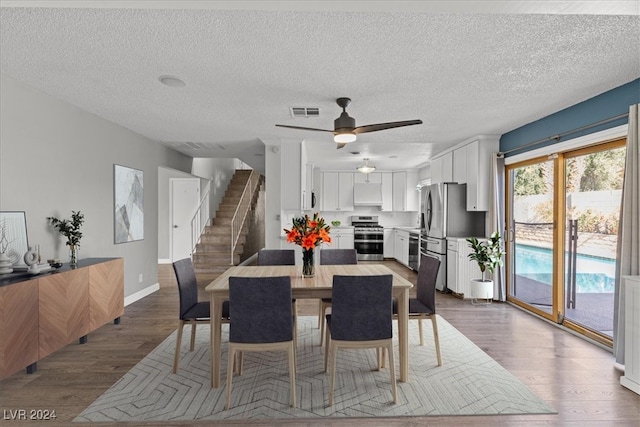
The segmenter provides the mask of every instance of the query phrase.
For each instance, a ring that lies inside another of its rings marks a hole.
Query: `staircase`
[[[251,212],[254,208],[260,187],[264,177],[260,176],[256,179],[256,172],[250,170],[236,170],[231,180],[214,218],[211,225],[206,226],[192,256],[194,267],[199,283],[208,283],[226,270],[232,265],[239,265],[249,227]],[[232,222],[238,208],[241,203],[240,209],[234,227],[238,227],[238,236],[236,246],[233,252],[233,260],[231,255],[232,237]],[[246,188],[245,201],[241,200]],[[253,180],[250,179],[253,172]]]

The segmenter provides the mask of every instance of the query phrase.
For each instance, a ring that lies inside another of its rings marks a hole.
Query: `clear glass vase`
[[[303,249],[303,254],[302,277],[314,277],[315,271],[314,266],[315,268],[314,261],[314,249]]]
[[[71,268],[73,268],[77,267],[78,256],[78,252],[79,248],[78,245],[70,245],[69,248],[70,257],[70,261],[69,264]]]

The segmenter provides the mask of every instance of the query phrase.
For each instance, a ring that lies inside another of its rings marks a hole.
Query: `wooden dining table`
[[[356,265],[319,265],[315,267],[315,276],[310,278],[302,278],[300,266],[235,266],[231,267],[204,288],[210,293],[211,315],[211,387],[216,388],[220,386],[221,336],[222,321],[221,317],[223,300],[229,300],[229,277],[268,277],[287,276],[291,277],[292,299],[309,299],[332,298],[333,275],[393,275],[393,296],[397,299],[398,307],[398,323],[399,363],[400,369],[399,378],[401,382],[408,382],[408,324],[409,316],[408,311],[409,291],[413,284],[384,265],[378,264],[358,264]]]

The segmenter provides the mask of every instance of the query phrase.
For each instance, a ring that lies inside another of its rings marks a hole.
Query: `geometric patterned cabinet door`
[[[0,379],[7,377],[17,371],[36,362],[39,358],[38,341],[38,280],[30,280],[19,286],[0,286]]]
[[[90,318],[90,332],[106,324],[123,315],[124,311],[124,261],[121,257],[113,260],[93,265],[88,268],[89,272],[89,296]]]
[[[120,317],[124,312],[124,262],[122,258],[90,258],[78,261],[78,267],[73,269],[66,266],[55,272],[42,274],[36,278],[18,274],[13,276],[7,275],[0,279],[0,380],[23,368],[27,368],[28,373],[35,373],[37,361],[78,339],[82,342],[90,332]]]
[[[53,274],[39,279],[39,336],[40,348],[39,357],[42,358],[63,347],[75,340],[90,333],[89,316],[89,268],[80,268],[74,270]]]

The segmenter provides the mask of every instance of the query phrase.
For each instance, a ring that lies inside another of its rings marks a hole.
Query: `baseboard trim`
[[[158,264],[172,264],[172,260],[170,259],[158,259]]]
[[[127,306],[153,293],[160,289],[159,283],[156,283],[124,298],[124,305]]]

